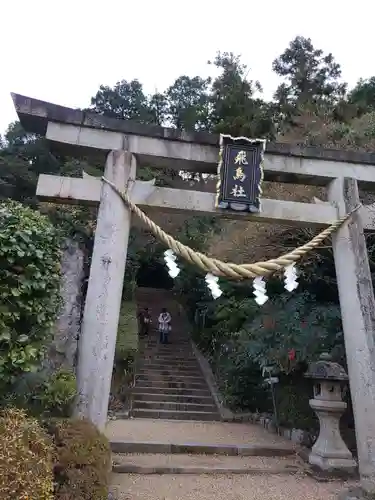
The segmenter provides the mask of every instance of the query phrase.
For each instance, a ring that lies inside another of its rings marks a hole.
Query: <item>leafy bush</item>
[[[116,362],[120,362],[127,359],[130,354],[138,350],[138,332],[137,311],[137,307],[135,301],[123,301],[121,307],[116,344],[115,359]]]
[[[303,377],[303,370],[297,370],[290,375],[279,375],[279,384],[277,384],[275,389],[277,401],[277,409],[279,424],[285,426],[308,430],[315,430],[320,427],[315,413],[310,409],[309,402],[313,395],[312,382]]]
[[[35,370],[43,354],[46,340],[51,332],[60,306],[60,257],[59,236],[57,231],[46,217],[33,210],[13,201],[0,202],[0,379],[3,386],[13,382],[20,374]]]
[[[194,335],[199,346],[209,360],[226,403],[232,410],[247,411],[273,412],[271,392],[264,382],[262,371],[263,366],[272,366],[280,381],[277,385],[277,408],[280,423],[302,428],[313,428],[316,423],[308,403],[311,392],[310,383],[302,378],[308,362],[317,359],[321,352],[329,351],[337,361],[345,363],[345,354],[339,306],[331,302],[320,303],[314,294],[307,292],[290,294],[278,293],[277,284],[270,280],[267,288],[271,298],[268,303],[259,308],[251,297],[251,292],[247,286],[231,286],[223,297],[216,301],[195,301],[199,308]]]
[[[25,409],[31,414],[35,416],[70,417],[72,404],[77,393],[77,387],[75,375],[71,370],[61,369],[51,375],[42,370],[35,373],[28,373],[21,377],[16,383],[9,387],[7,394],[0,401],[1,405],[7,407],[12,406]]]
[[[333,303],[319,303],[316,296],[306,292],[292,294],[283,294],[278,298],[263,306],[262,311],[253,321],[245,324],[239,335],[249,356],[262,367],[272,365],[278,373],[290,373],[302,363],[306,363],[317,359],[322,352],[332,352],[336,359],[342,361],[344,350],[341,316],[339,306]],[[293,359],[290,359],[289,354],[293,349]]]
[[[108,441],[90,421],[75,419],[53,419],[46,424],[47,431],[52,435],[57,452],[56,460],[54,469],[56,486],[55,493],[56,500],[107,500],[111,465],[111,453]]]
[[[50,500],[54,498],[53,492],[54,486],[53,465],[52,461],[53,447],[51,440],[35,419],[27,418],[25,413],[21,410],[9,409],[0,414],[0,437],[1,441],[0,462],[0,498],[6,499],[31,500]]]
[[[137,306],[135,301],[123,300],[121,307],[117,337],[115,355],[115,361],[112,379],[111,392],[111,396],[109,405],[109,409],[115,411],[123,407],[125,402],[129,407],[130,401],[130,393],[129,389],[134,377],[136,355],[137,355],[139,337],[138,332]]]
[[[74,373],[69,370],[61,369],[42,382],[35,392],[33,398],[38,404],[42,413],[57,416],[66,417],[70,416],[71,407],[77,394],[77,388],[76,379]]]

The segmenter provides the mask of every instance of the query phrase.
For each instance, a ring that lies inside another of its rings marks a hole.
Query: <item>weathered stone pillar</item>
[[[78,350],[77,378],[79,393],[76,410],[77,415],[91,420],[102,431],[106,423],[120,309],[131,219],[131,214],[120,198],[109,185],[103,183],[101,194],[89,280]],[[108,154],[105,170],[105,177],[116,185],[120,190],[131,189],[135,178],[136,164],[133,155],[125,151],[113,151]]]
[[[350,386],[354,412],[360,477],[363,489],[369,493],[375,493],[375,352],[374,348],[375,330],[375,303],[367,252],[363,229],[359,213],[356,212],[349,223],[344,225],[333,237],[333,248],[346,350]],[[329,200],[337,205],[340,217],[351,210],[359,203],[358,189],[356,180],[340,178],[332,182],[329,191]]]
[[[55,327],[54,336],[43,364],[46,369],[50,372],[56,371],[61,367],[75,371],[78,340],[79,336],[81,321],[81,313],[83,290],[82,291],[85,274],[85,253],[77,241],[71,239],[67,239],[63,242],[62,249],[61,269],[62,277],[61,286],[62,306]]]

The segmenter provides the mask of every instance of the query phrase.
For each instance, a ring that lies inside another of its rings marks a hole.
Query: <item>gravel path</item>
[[[118,440],[122,439],[129,442],[148,442],[146,441],[169,443],[183,443],[228,445],[232,444],[237,445],[249,445],[253,444],[266,445],[280,445],[293,447],[292,443],[279,436],[270,433],[258,425],[242,423],[209,422],[142,419],[132,419],[128,420],[118,420],[110,421],[107,425],[106,434],[109,439]]]
[[[215,476],[199,475],[175,476],[171,475],[159,476],[153,476],[118,474],[113,474],[113,485],[119,500],[337,500],[337,494],[344,489],[349,487],[349,484],[337,483],[318,483],[310,478],[303,476],[270,476],[266,475],[258,476],[241,475],[231,476]]]

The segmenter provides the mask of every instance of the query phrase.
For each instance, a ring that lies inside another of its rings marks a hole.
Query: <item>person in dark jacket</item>
[[[144,310],[139,313],[140,331],[140,336],[147,336],[149,333],[149,331],[151,323],[151,317],[148,309],[147,306]]]

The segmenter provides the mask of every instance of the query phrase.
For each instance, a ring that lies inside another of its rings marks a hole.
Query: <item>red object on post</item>
[[[296,356],[296,352],[295,349],[290,349],[288,352],[288,359],[291,361],[295,360]]]

